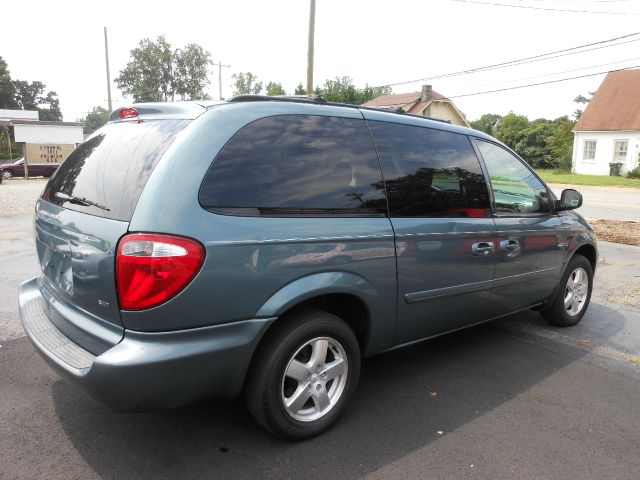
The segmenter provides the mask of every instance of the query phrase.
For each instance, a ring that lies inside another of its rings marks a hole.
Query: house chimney
[[[430,85],[424,85],[422,86],[421,99],[423,101],[428,100],[432,98],[432,86]]]

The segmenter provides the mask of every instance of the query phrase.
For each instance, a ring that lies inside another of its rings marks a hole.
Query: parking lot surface
[[[580,325],[565,330],[548,326],[536,312],[526,312],[369,359],[364,362],[361,382],[354,400],[337,426],[320,437],[301,443],[284,442],[273,438],[255,424],[241,402],[206,402],[175,410],[119,415],[99,406],[53,373],[24,336],[17,317],[17,284],[38,272],[33,242],[32,213],[4,216],[0,210],[0,453],[0,479],[223,478],[417,478],[638,479],[640,462],[640,248],[601,242],[594,296],[589,310]]]

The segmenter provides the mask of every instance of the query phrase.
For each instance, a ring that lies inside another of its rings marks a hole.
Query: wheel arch
[[[597,264],[598,256],[597,250],[596,246],[590,243],[584,243],[577,248],[572,254],[569,260],[576,255],[580,255],[585,257],[590,263],[593,271],[595,274]]]
[[[257,317],[279,317],[264,334],[263,339],[269,331],[286,319],[288,314],[309,308],[326,311],[342,319],[352,330],[356,336],[363,356],[368,346],[371,329],[371,311],[369,299],[378,295],[373,286],[363,278],[354,274],[345,272],[325,272],[298,279],[275,292],[263,305],[257,313]]]
[[[583,242],[573,250],[566,256],[562,266],[561,274],[559,280],[560,280],[570,262],[576,255],[580,255],[586,258],[589,262],[592,268],[592,273],[595,274],[598,258],[598,253],[596,245],[590,242]],[[546,298],[541,306],[536,308],[536,310],[544,310],[554,299],[560,287],[560,283],[558,283],[551,294]]]

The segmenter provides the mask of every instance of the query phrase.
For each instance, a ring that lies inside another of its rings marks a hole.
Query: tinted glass
[[[496,213],[530,213],[549,212],[550,200],[547,190],[542,183],[525,164],[512,154],[500,146],[484,141],[478,140],[478,144],[489,174],[494,198]]]
[[[478,159],[468,138],[464,135],[428,128],[374,121],[369,123],[382,165],[391,215],[397,217],[483,217],[490,216],[490,204],[487,188]]]
[[[307,115],[285,115],[261,119],[243,128],[231,139],[216,158],[202,185],[199,198],[202,206],[218,211],[241,214],[353,214],[385,212],[386,204],[380,169],[370,135],[363,120]]]
[[[158,121],[128,122],[109,124],[99,130],[77,148],[64,162],[46,186],[41,198],[66,208],[108,218],[127,221],[131,220],[135,206],[144,187],[155,166],[177,135],[189,122],[184,120],[162,120]]]

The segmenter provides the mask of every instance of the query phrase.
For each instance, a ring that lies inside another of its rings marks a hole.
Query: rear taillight
[[[205,254],[204,246],[192,239],[173,235],[137,233],[125,235],[119,242],[116,259],[116,278],[120,308],[135,310],[150,308],[158,305],[177,295],[196,275],[204,262]]]

